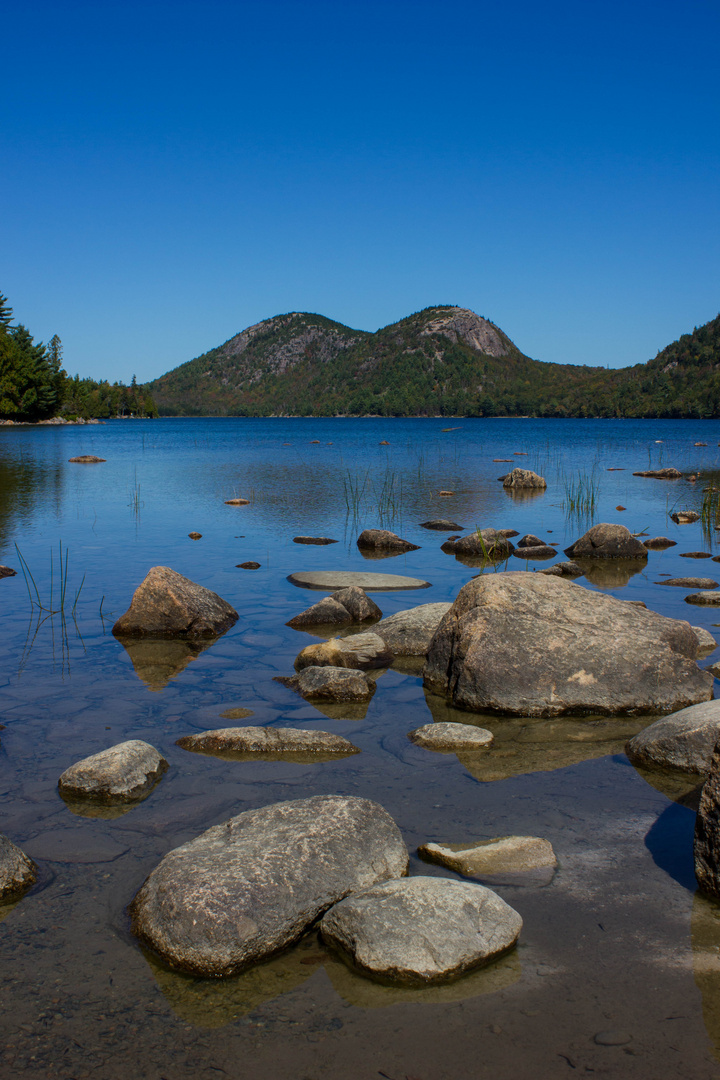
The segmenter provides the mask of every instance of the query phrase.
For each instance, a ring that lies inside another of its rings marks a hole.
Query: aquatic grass
[[[600,486],[594,465],[590,473],[584,472],[580,473],[576,476],[563,476],[564,501],[563,506],[567,517],[570,518],[590,520],[595,514],[599,500]]]
[[[383,474],[376,480],[372,476],[370,468],[363,473],[353,473],[349,468],[343,478],[343,494],[347,514],[352,516],[354,521],[358,521],[362,516],[372,514],[378,521],[380,525],[386,525],[402,517],[404,491],[402,477],[388,463]]]
[[[50,550],[50,590],[48,602],[44,602],[31,569],[16,542],[15,547],[27,589],[32,610],[37,606],[40,611],[46,611],[50,615],[65,612],[68,583],[69,550],[66,546],[63,551],[62,539],[59,543],[58,565],[59,581],[58,598],[55,602],[55,592],[56,578],[54,549]],[[85,581],[85,573],[75,593],[71,611],[73,616]],[[54,607],[54,602],[60,606]]]

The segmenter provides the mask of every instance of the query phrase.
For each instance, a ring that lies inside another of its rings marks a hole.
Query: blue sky
[[[309,310],[370,331],[433,303],[457,303],[492,319],[529,355],[545,360],[618,366],[645,361],[671,340],[714,317],[720,309],[719,98],[717,72],[720,8],[716,0],[494,3],[414,0],[295,0],[172,2],[25,0],[4,8],[0,196],[0,289],[37,338],[61,335],[67,370],[97,377],[147,380],[213,347],[251,323],[287,310]]]

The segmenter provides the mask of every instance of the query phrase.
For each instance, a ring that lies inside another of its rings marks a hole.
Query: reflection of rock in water
[[[647,768],[633,763],[636,772],[651,786],[673,801],[687,805],[696,810],[699,804],[699,797],[705,778],[697,774],[673,769]]]
[[[713,1046],[714,1057],[720,1062],[720,902],[697,891],[694,897],[691,921],[691,936],[694,974],[695,982],[701,994],[703,1018],[708,1036]]]
[[[639,573],[646,568],[646,563],[639,559],[592,559],[574,558],[575,562],[580,566],[586,579],[593,584],[601,588],[613,588],[626,586],[634,575]]]
[[[556,719],[506,718],[488,714],[477,714],[455,709],[442,698],[426,692],[426,701],[435,722],[473,723],[492,731],[495,741],[490,751],[482,753],[474,752],[458,753],[457,758],[475,778],[482,781],[492,781],[536,771],[550,771],[588,760],[622,752],[628,739],[646,726],[646,718],[619,718],[565,717]]]
[[[23,897],[19,896],[10,901],[1,903],[0,904],[0,923],[11,914],[21,901]]]
[[[195,977],[170,970],[148,951],[142,950],[160,989],[177,1015],[187,1022],[200,1027],[217,1028],[251,1012],[261,1005],[295,989],[308,979],[324,960],[327,954],[318,943],[315,935],[311,935],[289,950],[263,964],[256,965],[241,975],[216,979]]]
[[[189,663],[217,641],[217,637],[191,641],[179,639],[164,639],[117,637],[126,650],[132,662],[135,672],[151,691],[159,691],[182,672]]]
[[[532,500],[545,495],[547,489],[543,487],[539,488],[523,488],[519,487],[507,488],[503,487],[503,493],[516,502],[520,502]]]
[[[502,990],[518,980],[521,974],[521,965],[518,952],[514,950],[486,967],[473,971],[453,982],[443,985],[416,988],[385,986],[357,973],[333,953],[325,961],[325,969],[337,993],[347,1002],[359,1008],[376,1008],[400,1004],[447,1004]]]
[[[113,820],[123,816],[145,800],[154,790],[155,790],[154,786],[139,799],[129,803],[114,805],[105,805],[88,800],[69,799],[61,794],[66,807],[77,816],[96,819]]]

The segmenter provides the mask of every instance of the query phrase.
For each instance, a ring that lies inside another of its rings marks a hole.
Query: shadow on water
[[[694,870],[693,845],[696,811],[691,807],[673,802],[659,816],[646,835],[645,844],[656,865],[682,886],[693,893],[697,887]]]

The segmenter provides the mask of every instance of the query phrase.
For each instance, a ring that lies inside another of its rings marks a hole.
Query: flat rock
[[[713,651],[717,646],[717,641],[709,631],[702,627],[696,626],[690,626],[698,640],[700,650],[705,653]]]
[[[382,806],[365,799],[325,795],[249,810],[209,830],[166,855],[139,890],[130,907],[132,931],[172,967],[207,977],[234,974],[273,955],[298,939],[323,912],[349,894],[407,873],[408,855],[399,830]]]
[[[633,476],[649,478],[664,479],[669,480],[682,478],[682,473],[675,468],[671,467],[654,470],[649,470],[633,472]]]
[[[646,559],[648,555],[647,549],[641,541],[632,535],[625,526],[608,523],[601,523],[592,527],[578,540],[564,551],[569,558],[585,558]]]
[[[647,767],[673,768],[681,771],[708,775],[714,748],[720,737],[720,699],[705,702],[686,708],[658,720],[630,739],[626,746],[626,754],[634,764]]]
[[[357,586],[367,591],[394,591],[430,588],[430,583],[424,580],[405,576],[361,571],[306,571],[290,574],[287,580],[299,587],[322,590],[340,590],[350,586]]]
[[[513,538],[519,535],[518,531],[513,529],[505,528],[504,529],[496,530],[499,535],[505,538]]]
[[[276,680],[294,690],[307,700],[312,701],[316,700],[334,702],[366,702],[371,698],[377,688],[375,682],[367,677],[364,672],[358,669],[331,667],[305,667],[294,677],[276,677]]]
[[[343,737],[322,731],[302,729],[259,727],[236,727],[212,730],[180,738],[175,744],[186,750],[204,753],[222,753],[226,752],[267,754],[310,753],[345,755],[360,753],[359,749]]]
[[[395,984],[420,986],[449,981],[496,958],[514,946],[522,927],[522,918],[493,891],[475,883],[421,876],[387,881],[353,894],[330,909],[321,920],[320,931],[323,941],[349,957],[356,968],[378,980]]]
[[[80,455],[67,460],[71,463],[103,463],[107,460],[94,455]]]
[[[527,836],[506,836],[464,846],[460,845],[445,846],[433,843],[420,846],[418,851],[422,858],[447,867],[452,870],[467,876],[490,876],[523,873],[557,866],[557,860],[551,843],[545,839]]]
[[[428,723],[408,733],[408,738],[416,744],[428,749],[440,751],[466,751],[487,749],[492,745],[494,738],[492,732],[474,725],[450,722]]]
[[[703,787],[695,823],[694,852],[695,875],[701,890],[716,897],[720,897],[720,752],[716,744],[711,753],[709,775]]]
[[[431,530],[442,531],[447,531],[451,532],[457,530],[463,530],[464,527],[448,519],[433,519],[425,522],[420,523],[420,527]]]
[[[673,521],[678,524],[684,524],[697,522],[701,516],[698,512],[690,510],[680,511],[671,513],[670,516]]]
[[[142,799],[153,787],[168,767],[168,763],[153,746],[141,740],[129,740],[81,760],[68,768],[61,776],[58,783],[60,794],[71,799],[94,799],[111,804],[130,802]]]
[[[517,547],[513,554],[515,557],[527,560],[531,560],[536,559],[541,560],[555,557],[558,553],[552,546],[542,544],[532,547]]]
[[[690,594],[684,598],[685,602],[691,604],[699,606],[720,606],[720,592],[706,591]]]
[[[539,573],[547,575],[574,578],[583,575],[584,571],[578,564],[573,561],[565,561],[539,571]]]
[[[327,546],[338,542],[337,540],[325,537],[297,536],[292,539],[294,543],[309,545]]]
[[[390,666],[394,656],[382,638],[373,632],[351,635],[345,638],[334,638],[324,642],[308,646],[299,653],[294,662],[295,671],[300,671],[304,668],[324,666],[365,670]]]
[[[380,637],[394,656],[425,656],[431,641],[443,617],[452,605],[448,602],[439,602],[419,606],[399,612],[382,620],[373,627],[373,633]]]
[[[680,557],[690,558],[695,559],[712,559],[712,552],[694,551],[690,552],[680,553]]]
[[[681,577],[668,579],[655,583],[660,585],[710,590],[718,587],[718,582],[710,578],[690,577]]]
[[[695,664],[699,643],[687,622],[672,619],[555,577],[525,571],[479,575],[466,584],[441,622],[428,651],[424,674],[424,686],[463,710],[529,716],[554,716],[583,713],[608,715],[670,712],[712,697],[712,678]]]
[[[237,497],[225,501],[225,505],[238,506],[250,505],[250,500],[243,498]]]
[[[645,547],[651,550],[663,550],[673,546],[677,546],[677,542],[662,536],[657,536],[659,537],[650,538],[643,541]]]
[[[152,568],[135,592],[128,611],[117,620],[112,631],[115,636],[137,637],[135,636],[200,638],[218,635],[230,628],[238,620],[238,613],[216,593],[197,584],[167,567],[158,566]]]
[[[399,553],[419,549],[419,546],[406,541],[393,532],[381,529],[367,529],[362,532],[357,540],[357,545],[360,550],[366,550]]]
[[[23,893],[37,880],[37,868],[30,858],[6,836],[0,833],[0,901],[6,901]]]
[[[112,837],[90,833],[87,828],[70,827],[51,830],[25,841],[25,847],[34,859],[52,862],[87,865],[102,863],[113,862],[127,852],[128,848],[126,844],[122,844]]]
[[[506,489],[547,489],[547,483],[545,479],[533,471],[519,468],[515,468],[503,477],[503,487]]]

